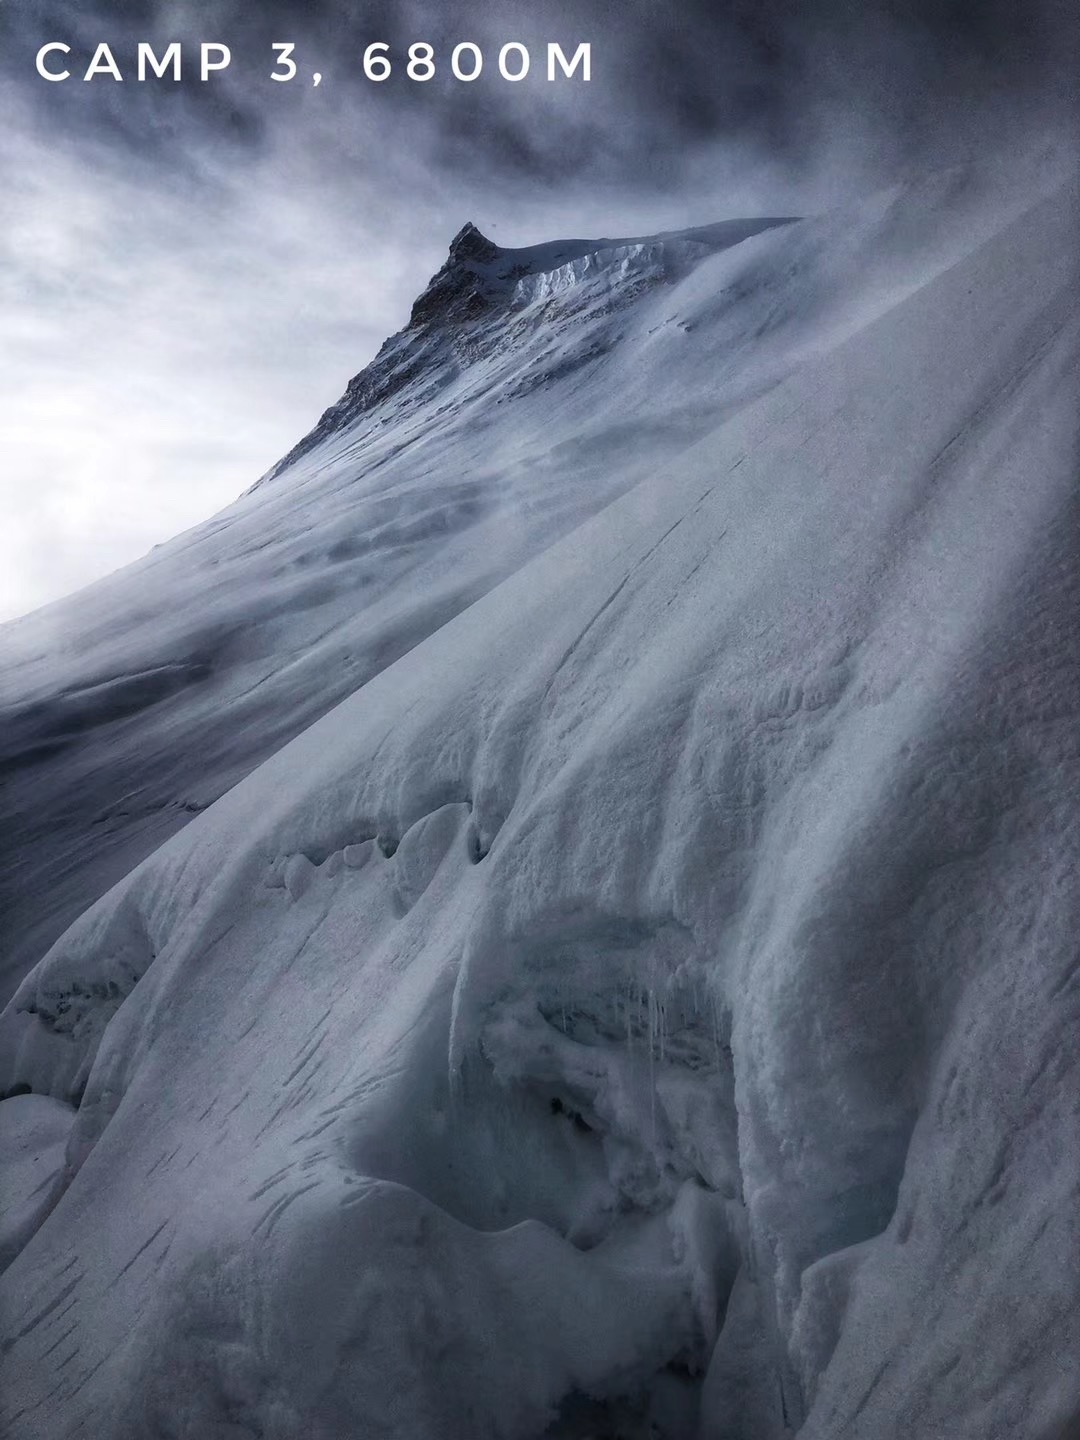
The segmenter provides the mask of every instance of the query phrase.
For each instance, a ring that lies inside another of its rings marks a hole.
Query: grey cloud
[[[6,67],[15,70],[43,125],[104,135],[158,161],[170,147],[181,157],[202,141],[257,153],[281,125],[303,125],[311,109],[296,87],[273,85],[267,77],[271,40],[294,40],[307,68],[320,67],[338,98],[324,101],[357,126],[396,124],[426,131],[433,163],[555,182],[599,172],[660,183],[678,172],[685,153],[727,139],[760,146],[794,166],[809,164],[824,142],[819,121],[891,133],[898,146],[919,149],[936,142],[943,121],[1000,116],[1026,100],[1068,96],[1077,25],[1065,0],[826,0],[813,5],[803,0],[678,0],[665,5],[652,0],[531,0],[530,4],[455,0],[353,5],[340,0],[253,5],[217,0],[208,3],[36,4],[32,0],[5,8],[13,32]],[[445,50],[454,39],[574,42],[586,38],[594,45],[594,79],[589,89],[552,94],[537,70],[520,86],[506,86],[489,71],[473,86],[456,85],[443,74],[428,86],[410,85],[400,72],[377,89],[362,81],[359,56],[375,37],[400,48],[411,39],[427,38]],[[109,39],[119,56],[132,54],[136,39],[222,40],[234,49],[231,69],[208,86],[43,85],[33,73],[32,53],[44,38],[66,38],[85,53],[97,39]]]

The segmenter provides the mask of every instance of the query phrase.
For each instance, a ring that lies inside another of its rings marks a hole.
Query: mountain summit
[[[460,371],[499,350],[529,351],[530,332],[551,342],[573,315],[629,304],[642,288],[673,281],[709,255],[792,221],[785,218],[730,222],[645,238],[562,241],[518,249],[500,249],[469,221],[452,240],[447,259],[414,303],[407,326],[386,341],[373,362],[350,381],[344,396],[323,415],[316,426],[263,479],[274,480],[338,430],[349,427],[385,401],[404,394],[403,404],[412,396],[424,401]]]

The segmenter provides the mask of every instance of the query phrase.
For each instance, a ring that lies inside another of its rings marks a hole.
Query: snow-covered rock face
[[[6,1434],[736,1440],[1070,1435],[1080,1419],[1080,1380],[1072,1363],[1080,1308],[1075,204],[1072,188],[1007,200],[956,175],[695,258],[686,238],[675,276],[642,285],[651,245],[604,246],[505,281],[476,359],[384,427],[374,409],[345,418],[214,530],[186,542],[204,584],[218,552],[251,605],[279,572],[278,628],[263,639],[274,697],[327,677],[313,640],[290,671],[269,641],[298,643],[283,557],[324,545],[351,505],[377,529],[378,506],[420,495],[449,512],[475,483],[503,524],[552,498],[564,508],[533,558],[471,603],[460,598],[428,623],[436,630],[275,751],[77,919],[23,984],[2,1020],[0,1141],[19,1157],[20,1192],[2,1279]],[[601,363],[515,390],[544,355],[618,334]],[[400,604],[447,574],[430,554],[371,583]],[[437,554],[471,565],[496,531],[446,526]],[[134,569],[114,594],[154,593],[154,568]],[[40,1153],[44,1199],[26,1202],[28,1158]],[[211,587],[202,605],[220,623],[230,601]],[[634,443],[619,446],[619,418],[635,417]]]
[[[628,306],[645,290],[687,275],[701,259],[791,221],[768,219],[726,222],[692,231],[634,240],[573,240],[517,249],[498,248],[470,222],[453,239],[447,261],[414,304],[407,327],[386,342],[373,363],[352,380],[342,400],[325,412],[318,425],[258,483],[273,481],[340,431],[351,430],[382,403],[395,399],[395,421],[416,408],[427,409],[438,392],[483,361],[506,354],[511,363],[497,372],[500,381],[523,369],[529,375],[536,352],[549,355],[557,345],[564,375],[586,365],[619,341],[617,327],[595,323]],[[491,391],[493,375],[482,369],[471,393]],[[532,382],[546,384],[558,376],[545,369]],[[504,400],[523,393],[518,385],[500,393]]]

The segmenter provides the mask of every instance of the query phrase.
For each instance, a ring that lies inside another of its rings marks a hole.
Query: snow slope
[[[274,750],[560,536],[667,463],[801,363],[958,258],[1019,202],[982,177],[955,171],[926,185],[920,201],[894,190],[850,211],[792,225],[737,221],[652,240],[575,241],[504,252],[466,226],[409,319],[278,471],[222,514],[78,595],[0,628],[0,1002],[84,907]]]
[[[475,351],[463,358],[419,316],[435,359],[401,384],[400,336],[330,417],[288,463],[218,521],[83,596],[86,665],[143,677],[212,621],[239,649],[200,684],[223,686],[219,743],[189,685],[108,724],[137,767],[150,740],[211,804],[80,915],[25,981],[1,1021],[6,1087],[31,1090],[0,1103],[0,1144],[20,1150],[17,1255],[0,1279],[5,1432],[15,1437],[634,1437],[1064,1439],[1080,1427],[1080,969],[1080,690],[1075,486],[1078,317],[1074,185],[1011,192],[965,172],[913,184],[844,214],[791,224],[700,255],[697,240],[603,245],[512,278],[481,247],[443,312],[480,287]],[[79,661],[34,659],[49,612],[8,634],[24,704],[56,705]],[[304,565],[326,582],[329,546],[352,526],[351,580],[300,618]],[[428,537],[414,562],[387,543],[365,572],[362,538],[409,519]],[[390,631],[410,642],[346,674],[343,649]],[[272,697],[260,722],[236,677],[258,652]],[[474,486],[479,512],[457,524],[460,486]],[[44,1183],[35,1212],[25,1168],[37,1162]],[[352,693],[300,730],[332,697],[331,675]],[[402,620],[415,593],[427,617],[411,632]],[[39,774],[73,775],[59,751]],[[356,611],[363,573],[377,593]]]
[[[638,339],[665,324],[677,352],[687,339],[671,316],[670,285],[700,262],[777,223],[749,220],[646,241],[574,241],[516,251],[499,251],[469,226],[455,240],[447,263],[417,302],[409,322],[264,484],[214,519],[78,595],[0,629],[0,813],[5,881],[0,895],[0,1001],[70,921],[122,874],[280,745],[560,535],[647,473],[647,466],[696,439],[713,418],[714,397],[679,393],[674,383],[645,396],[634,357]],[[625,372],[631,394],[595,375],[605,356]],[[707,366],[728,336],[711,328],[696,358]],[[555,401],[567,409],[562,443],[552,443],[550,406]],[[732,370],[727,389],[736,404],[746,386]]]

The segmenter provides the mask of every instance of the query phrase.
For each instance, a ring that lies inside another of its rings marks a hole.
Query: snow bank
[[[62,1102],[43,1096],[24,1093],[0,1101],[0,1156],[3,1162],[3,1203],[0,1212],[0,1271],[4,1268],[25,1246],[47,1216],[64,1188],[65,1149],[75,1116],[74,1110]]]
[[[3,1019],[9,1085],[80,1104],[66,1151],[67,1191],[0,1280],[5,1328],[4,1415],[11,1435],[339,1437],[686,1437],[1048,1437],[1080,1421],[1080,1381],[1071,1365],[1080,1308],[1077,932],[1080,768],[1075,481],[1077,317],[1074,192],[991,211],[964,244],[941,216],[962,211],[955,178],[868,204],[853,238],[851,216],[787,227],[702,261],[678,286],[634,300],[635,344],[585,394],[682,390],[713,422],[608,504],[375,675],[175,834],[74,924],[24,982]],[[717,346],[715,370],[674,370],[675,325],[651,334],[656,297]],[[587,454],[579,411],[548,403],[548,450]],[[757,399],[723,378],[753,353]],[[305,482],[333,509],[334,483],[310,459]],[[828,237],[862,277],[841,294]],[[469,413],[480,434],[503,388]],[[276,511],[275,482],[256,492],[264,518]]]

